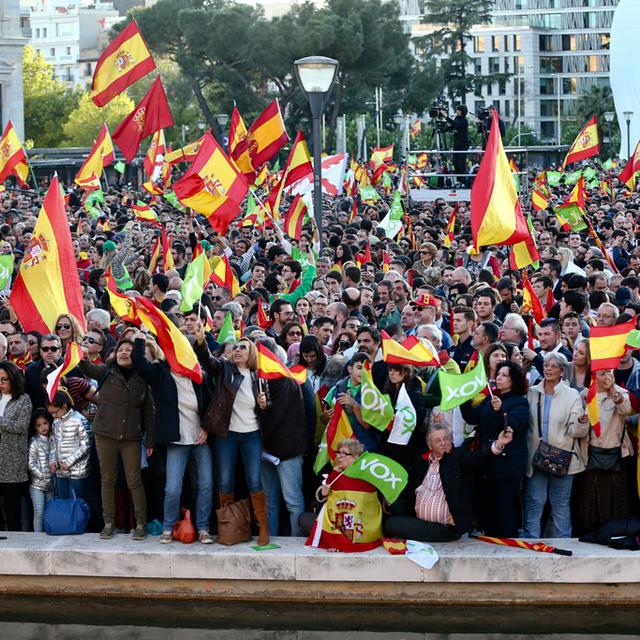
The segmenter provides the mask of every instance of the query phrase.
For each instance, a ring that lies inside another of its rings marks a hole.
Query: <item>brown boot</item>
[[[259,528],[258,545],[262,546],[269,544],[269,532],[267,512],[267,504],[266,495],[263,490],[259,492],[250,494],[252,504],[256,520]]]
[[[218,493],[219,497],[219,507],[223,507],[230,503],[234,502],[234,493],[224,493],[220,492]]]

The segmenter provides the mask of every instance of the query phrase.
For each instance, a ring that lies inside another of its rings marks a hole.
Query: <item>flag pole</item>
[[[109,187],[109,186],[105,169],[103,167],[103,172],[102,172],[105,185],[105,191],[108,191]]]
[[[33,178],[36,194],[38,198],[40,197],[40,193],[39,186],[30,161],[27,153],[26,152],[24,153],[30,172],[32,178]]]

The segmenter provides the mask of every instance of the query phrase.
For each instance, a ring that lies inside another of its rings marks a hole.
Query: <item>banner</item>
[[[382,394],[375,385],[370,372],[365,368],[362,369],[361,394],[361,412],[363,420],[383,432],[394,418],[394,412],[388,396]]]
[[[441,411],[446,411],[459,406],[478,395],[487,385],[487,379],[485,369],[481,359],[476,367],[467,372],[460,374],[454,374],[448,373],[443,369],[439,369],[439,382],[442,394],[442,400],[440,404]]]
[[[365,481],[376,487],[384,496],[388,503],[394,503],[408,483],[408,474],[402,466],[390,458],[376,453],[365,452],[343,472],[348,477]]]
[[[406,445],[409,441],[417,423],[416,412],[403,383],[397,397],[395,418],[391,432],[388,439],[390,444]]]

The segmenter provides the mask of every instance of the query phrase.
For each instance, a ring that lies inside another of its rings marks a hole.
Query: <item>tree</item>
[[[56,147],[60,145],[64,138],[63,126],[67,119],[70,112],[74,109],[78,102],[78,94],[66,88],[63,82],[55,79],[53,67],[47,63],[41,53],[31,46],[25,46],[23,54],[23,77],[25,138],[32,141],[34,147]]]
[[[468,68],[472,58],[468,55],[466,47],[472,37],[470,31],[475,26],[489,23],[491,19],[491,11],[494,7],[494,0],[426,0],[425,5],[426,13],[424,22],[440,27],[424,39],[430,53],[440,57],[444,84],[451,99],[464,104],[468,93],[479,90],[481,86],[506,79],[510,74],[491,74],[487,76],[481,76],[470,73]]]
[[[87,147],[93,144],[103,123],[106,122],[111,133],[113,132],[123,118],[127,116],[135,108],[135,103],[124,93],[114,98],[100,110],[92,101],[90,93],[86,92],[82,94],[77,106],[70,114],[64,126],[65,143],[71,146]]]
[[[615,113],[615,109],[613,97],[610,87],[596,85],[592,85],[587,91],[582,93],[578,98],[575,105],[576,125],[581,128],[594,114],[596,116],[599,138],[601,142],[601,150],[603,158],[608,151],[602,142],[604,139],[603,132],[607,131],[605,124],[604,113],[608,111]],[[612,124],[612,131],[619,131],[617,120],[614,116],[614,121]]]

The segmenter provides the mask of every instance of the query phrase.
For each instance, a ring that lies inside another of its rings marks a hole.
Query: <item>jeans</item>
[[[533,474],[526,484],[524,500],[524,537],[531,538],[539,538],[541,534],[541,520],[544,508],[548,499],[550,506],[550,515],[554,530],[553,537],[571,537],[571,517],[570,502],[573,479],[573,475],[567,475],[563,477],[557,477],[534,468]]]
[[[239,450],[243,461],[247,486],[250,493],[262,492],[261,471],[262,439],[259,430],[243,433],[229,431],[226,437],[215,437],[215,462],[218,488],[221,493],[230,494],[234,493],[236,460]]]
[[[196,502],[195,525],[197,530],[208,530],[213,498],[213,473],[210,447],[205,443],[200,445],[186,445],[168,444],[167,449],[163,528],[166,531],[170,531],[179,518],[180,501],[184,476],[187,464],[191,455],[195,458],[197,473],[197,497]]]
[[[43,524],[44,512],[46,504],[52,497],[52,491],[46,491],[33,487],[29,487],[29,493],[33,507],[33,532],[44,532]]]
[[[267,461],[262,461],[262,481],[267,497],[269,531],[271,536],[278,536],[280,509],[280,495],[284,497],[286,507],[290,515],[291,531],[291,536],[297,537],[304,536],[298,521],[300,516],[304,511],[305,506],[302,488],[302,455],[282,461],[277,466]]]
[[[72,499],[75,492],[75,497],[84,499],[85,493],[86,478],[78,479],[73,479],[66,477],[62,477],[56,476],[52,481],[56,497],[62,499]]]

